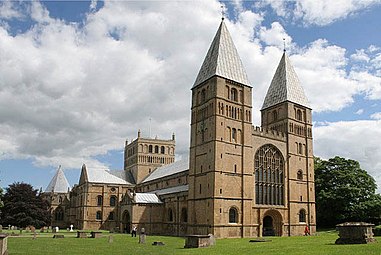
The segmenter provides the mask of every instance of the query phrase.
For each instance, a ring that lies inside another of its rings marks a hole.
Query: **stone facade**
[[[142,138],[139,130],[137,139],[125,145],[124,162],[124,171],[90,171],[83,165],[80,181],[69,194],[69,205],[66,211],[67,225],[71,224],[80,229],[103,229],[116,230],[129,233],[132,226],[145,229],[147,234],[171,235],[179,236],[212,234],[218,238],[235,237],[259,237],[264,235],[287,236],[304,234],[304,230],[307,225],[312,233],[316,232],[312,126],[312,115],[302,88],[285,52],[272,81],[261,111],[261,127],[253,127],[252,122],[252,88],[249,84],[245,71],[225,25],[222,21],[205,59],[192,90],[190,141],[189,158],[175,162],[175,135],[169,140]]]

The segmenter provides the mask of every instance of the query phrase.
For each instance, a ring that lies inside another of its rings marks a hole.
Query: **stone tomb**
[[[191,248],[208,247],[215,244],[215,240],[213,235],[188,235],[185,240],[185,244],[184,248]]]
[[[0,234],[0,255],[4,255],[8,254],[7,244],[7,240],[8,236],[5,234]]]
[[[339,237],[336,241],[335,244],[365,244],[376,241],[373,237],[372,227],[374,227],[374,224],[367,223],[363,222],[347,222],[340,224],[336,225],[336,228],[339,232]]]

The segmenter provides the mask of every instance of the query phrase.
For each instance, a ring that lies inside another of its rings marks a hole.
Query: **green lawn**
[[[178,254],[250,254],[290,254],[294,255],[301,254],[305,255],[322,254],[334,254],[357,255],[361,254],[372,255],[381,255],[381,237],[377,237],[378,242],[365,245],[335,245],[334,243],[338,236],[336,231],[326,231],[324,232],[319,232],[317,236],[305,237],[276,237],[268,238],[272,242],[254,243],[249,243],[249,239],[218,239],[215,246],[207,248],[191,249],[184,249],[184,239],[179,237],[148,236],[146,244],[138,244],[138,238],[133,238],[128,235],[118,234],[112,234],[113,238],[113,242],[109,243],[108,233],[104,233],[104,237],[96,239],[87,238],[85,239],[79,239],[75,238],[75,233],[71,232],[59,232],[66,236],[62,239],[52,239],[52,233],[47,233],[39,234],[37,239],[33,240],[31,233],[24,233],[18,237],[8,237],[8,247],[10,255],[23,254],[33,255],[48,254],[89,254],[93,255],[104,254],[163,254],[167,255]],[[150,245],[155,241],[161,241],[165,243],[165,246],[154,246]]]

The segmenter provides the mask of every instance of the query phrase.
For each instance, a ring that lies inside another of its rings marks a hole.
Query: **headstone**
[[[35,240],[37,238],[37,234],[34,230],[33,234],[33,238],[31,239]]]
[[[57,225],[55,228],[56,233],[60,232],[59,231],[59,227]]]
[[[108,239],[108,243],[113,243],[113,235],[109,235]]]
[[[216,244],[216,240],[213,234],[208,234],[209,238],[210,246],[212,246]]]
[[[74,227],[72,223],[70,226],[70,232],[73,232],[73,227]]]
[[[3,227],[0,223],[0,233],[2,233]]]
[[[140,244],[144,244],[146,240],[145,229],[146,228],[141,228],[141,230],[139,236],[139,242]]]
[[[146,240],[146,235],[144,234],[140,234],[139,237],[139,242],[140,244],[144,244]]]
[[[13,226],[11,226],[11,230],[15,230],[15,227]]]

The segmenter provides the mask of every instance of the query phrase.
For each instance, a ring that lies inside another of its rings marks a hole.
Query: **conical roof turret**
[[[247,75],[232,39],[223,19],[220,24],[219,28],[214,38],[201,67],[195,82],[193,88],[199,85],[210,78],[214,76],[219,76],[237,82],[241,84],[250,86],[250,84]]]
[[[266,95],[262,108],[262,110],[286,101],[288,101],[310,108],[308,100],[301,85],[297,75],[285,51],[284,52],[271,83]]]
[[[70,191],[70,186],[61,168],[61,166],[59,166],[56,173],[50,182],[45,191],[47,193],[51,192],[52,193],[67,193],[69,189]]]

